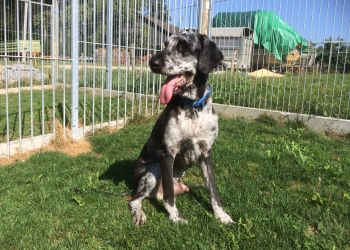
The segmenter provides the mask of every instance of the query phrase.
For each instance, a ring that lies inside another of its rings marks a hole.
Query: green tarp
[[[213,18],[212,27],[246,27],[251,28],[254,32],[254,43],[260,45],[261,45],[279,60],[284,62],[288,55],[295,47],[300,46],[302,51],[306,49],[308,46],[307,42],[295,31],[278,17],[278,15],[270,11],[254,11],[250,12],[234,12],[236,13],[229,12],[219,13]]]

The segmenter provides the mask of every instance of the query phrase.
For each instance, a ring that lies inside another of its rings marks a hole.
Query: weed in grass
[[[264,114],[260,115],[256,120],[256,122],[270,126],[275,126],[277,125],[277,121],[271,116],[266,114],[265,112]]]
[[[350,139],[350,131],[349,133],[345,133],[344,137],[347,139]]]
[[[302,119],[297,117],[296,119],[286,121],[285,124],[287,127],[295,130],[300,129],[306,129],[307,127],[303,121],[302,120]]]

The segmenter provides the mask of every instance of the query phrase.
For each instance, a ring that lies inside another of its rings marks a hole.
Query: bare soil
[[[36,150],[33,150],[20,153],[17,153],[13,155],[9,158],[0,158],[0,166],[5,165],[12,164],[15,162],[20,161],[24,161],[30,157],[32,155],[39,152],[51,151],[55,151],[62,152],[70,156],[76,156],[80,154],[87,153],[91,152],[91,147],[90,143],[86,140],[81,140],[76,142],[68,141],[57,143],[57,141],[53,141],[49,144],[48,145]]]

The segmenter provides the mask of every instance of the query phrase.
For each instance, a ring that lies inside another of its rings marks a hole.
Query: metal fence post
[[[72,0],[71,5],[71,60],[72,58],[71,65],[71,89],[72,93],[71,110],[71,125],[72,139],[77,141],[79,136],[78,125],[78,121],[79,117],[78,116],[79,94],[79,40],[79,0]]]
[[[107,42],[106,49],[106,76],[106,89],[111,90],[112,82],[112,67],[113,47],[112,48],[113,42],[112,40],[113,34],[112,35],[113,30],[113,2],[112,0],[108,0],[107,9],[107,13],[106,32],[106,44]]]

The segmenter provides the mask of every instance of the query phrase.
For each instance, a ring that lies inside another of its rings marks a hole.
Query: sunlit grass
[[[1,217],[0,244],[4,249],[30,248],[47,249],[91,249],[176,249],[180,247],[190,249],[348,249],[350,245],[350,182],[350,140],[328,138],[305,129],[294,129],[272,125],[265,116],[259,123],[240,120],[220,119],[219,137],[214,146],[213,155],[218,190],[225,209],[238,224],[229,226],[223,225],[213,217],[207,190],[203,186],[198,164],[186,172],[184,183],[197,186],[188,193],[177,198],[177,206],[182,216],[190,222],[186,225],[176,225],[169,220],[160,201],[145,199],[143,207],[147,216],[146,225],[139,227],[133,226],[126,199],[121,195],[131,188],[133,165],[152,128],[154,120],[145,123],[138,117],[123,129],[113,134],[98,133],[90,139],[93,152],[74,157],[55,152],[41,152],[31,156],[28,160],[0,168]]]

